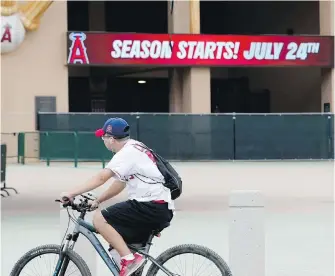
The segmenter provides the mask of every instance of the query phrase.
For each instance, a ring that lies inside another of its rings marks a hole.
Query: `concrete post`
[[[99,257],[94,248],[84,235],[80,235],[74,247],[74,251],[76,251],[84,260],[87,264],[89,268],[92,275],[97,275],[97,258]],[[68,225],[68,215],[67,210],[61,207],[60,214],[60,235],[62,240],[63,238]],[[91,222],[93,217],[94,212],[88,212],[85,218],[86,221]],[[71,220],[70,225],[68,233],[72,233],[74,224]],[[80,214],[74,211],[76,217]],[[72,210],[69,210],[70,214],[72,214]]]
[[[259,191],[232,191],[229,204],[230,208],[229,246],[229,265],[234,276],[248,276],[252,275],[263,276],[265,275],[265,242],[264,219],[264,199]]]

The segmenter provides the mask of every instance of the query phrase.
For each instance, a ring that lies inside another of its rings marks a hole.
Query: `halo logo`
[[[78,63],[83,64],[89,64],[89,60],[87,54],[86,48],[84,42],[86,40],[86,36],[84,33],[80,32],[81,33],[71,33],[69,34],[69,38],[72,42],[72,43],[69,49],[68,62],[68,64],[74,64]]]
[[[15,15],[7,16],[2,16],[1,19],[1,52],[2,54],[12,52],[17,49],[21,45],[25,38],[26,32],[18,14],[13,14]]]
[[[15,51],[23,42],[26,36],[26,32],[31,31],[37,30],[40,24],[40,20],[43,15],[47,10],[53,2],[53,0],[35,1],[23,1],[1,0],[1,54],[9,53]],[[26,4],[16,2],[28,2]]]

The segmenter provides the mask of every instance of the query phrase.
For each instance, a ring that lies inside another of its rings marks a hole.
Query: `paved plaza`
[[[205,245],[217,252],[229,263],[229,208],[228,204],[229,194],[232,190],[255,189],[260,190],[266,197],[265,235],[266,253],[266,276],[334,276],[334,214],[333,195],[334,163],[327,161],[319,162],[197,162],[175,163],[184,180],[184,193],[182,198],[176,202],[177,213],[170,228],[163,231],[161,238],[155,239],[151,254],[156,255],[175,244],[192,243]],[[78,168],[73,168],[71,163],[51,163],[50,168],[43,164],[18,165],[10,164],[7,170],[7,181],[9,186],[14,186],[21,193],[1,200],[1,275],[8,275],[14,264],[26,251],[41,244],[60,243],[61,239],[59,205],[53,201],[63,191],[74,185],[82,183],[102,166],[81,163]],[[110,275],[99,259],[99,269],[93,276]],[[125,192],[118,199],[125,199]],[[105,187],[95,191],[99,194]]]

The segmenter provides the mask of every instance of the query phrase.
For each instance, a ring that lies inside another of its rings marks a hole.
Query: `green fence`
[[[331,115],[309,115],[307,114],[293,115],[288,114],[279,116],[269,115],[236,116],[234,137],[235,137],[236,150],[234,158],[238,160],[249,159],[334,159],[333,144],[333,136],[334,117]]]
[[[124,118],[128,121],[131,127],[131,136],[142,141],[168,159],[173,160],[195,161],[200,160],[262,160],[309,159],[334,159],[334,114],[224,114],[202,115],[176,114],[82,114],[39,114],[41,132],[20,133],[16,135],[18,152],[18,162],[25,163],[26,158],[44,160],[48,165],[52,161],[72,161],[76,167],[80,161],[100,161],[104,167],[105,161],[111,160],[112,154],[106,149],[102,140],[95,137],[94,130],[101,127],[107,118],[117,116]]]
[[[232,160],[234,157],[234,141],[233,132],[234,120],[233,116],[225,115],[206,116],[208,115],[170,114],[86,114],[82,113],[76,114],[63,114],[41,113],[39,117],[40,130],[49,132],[60,131],[92,131],[101,127],[108,118],[115,116],[121,117],[127,120],[130,125],[131,135],[134,139],[138,139],[142,141],[158,152],[167,159],[174,160],[220,160],[225,159]],[[94,135],[86,136],[95,139]]]
[[[102,140],[95,137],[94,133],[90,132],[40,132],[39,135],[40,140],[39,145],[39,158],[46,161],[49,165],[50,160],[57,161],[74,161],[76,168],[79,161],[100,161],[104,164],[106,160],[110,160],[112,156],[111,152],[106,149],[104,145]]]
[[[62,131],[58,132],[23,132],[18,134],[17,145],[18,143],[17,162],[23,164],[28,162],[45,161],[48,166],[51,161],[64,161],[73,162],[75,167],[77,167],[79,162],[91,161],[94,162],[101,162],[103,167],[105,166],[105,162],[110,160],[113,156],[111,152],[106,149],[101,139],[96,138],[93,132],[68,132]]]

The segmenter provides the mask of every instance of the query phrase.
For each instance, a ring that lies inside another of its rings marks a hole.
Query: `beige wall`
[[[21,47],[14,52],[1,56],[1,132],[35,131],[35,96],[57,96],[56,109],[60,112],[68,112],[68,71],[66,66],[66,42],[67,20],[67,4],[63,1],[55,1],[42,17],[40,28],[33,32],[28,33]]]

